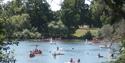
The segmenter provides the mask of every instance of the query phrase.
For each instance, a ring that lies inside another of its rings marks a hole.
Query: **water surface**
[[[14,56],[15,55],[16,60],[17,58],[17,62],[15,63],[66,63],[71,59],[69,58],[73,58],[75,62],[76,61],[79,59],[82,61],[79,63],[101,63],[106,62],[111,60],[109,55],[110,53],[110,49],[108,48],[101,48],[97,45],[99,44],[86,44],[83,42],[67,42],[69,43],[61,41],[55,41],[58,43],[54,44],[50,44],[49,42],[41,42],[25,41],[21,41],[19,45],[20,46],[10,46],[12,47],[10,48],[15,50]],[[33,58],[29,58],[29,52],[33,50],[34,48],[35,50],[35,45],[38,45],[38,49],[42,50],[43,52],[43,54],[42,55],[38,55]],[[58,47],[60,48],[60,52],[64,54],[65,55],[60,55],[56,56],[56,57],[52,55],[56,49]],[[103,56],[105,57],[103,58],[98,58],[98,53],[99,53]],[[75,49],[72,49],[73,48]]]

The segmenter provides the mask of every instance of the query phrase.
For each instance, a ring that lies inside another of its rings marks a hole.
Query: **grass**
[[[88,29],[81,28],[83,29],[77,29],[75,33],[73,35],[77,37],[81,37],[83,36],[89,31],[93,34],[91,35],[97,36],[98,34],[98,30],[99,29],[95,28],[90,29],[92,28]]]
[[[63,40],[63,42],[70,43],[72,42],[73,43],[81,42],[81,40]]]

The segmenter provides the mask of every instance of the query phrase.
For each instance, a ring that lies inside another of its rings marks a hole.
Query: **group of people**
[[[33,57],[37,54],[42,54],[42,51],[37,49],[37,47],[34,51],[30,51],[30,57]]]
[[[77,60],[77,62],[74,61],[72,57],[70,60],[70,63],[76,63],[80,63],[80,59]]]

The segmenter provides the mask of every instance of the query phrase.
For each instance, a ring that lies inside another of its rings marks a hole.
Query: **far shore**
[[[99,41],[93,40],[81,39],[63,39],[57,38],[53,39],[51,38],[48,38],[44,39],[17,39],[13,40],[13,39],[8,42],[17,41],[28,41],[41,42],[50,42],[50,40],[57,41],[72,42],[86,42],[86,41],[94,43],[107,43],[105,42],[110,43],[111,43],[111,41],[97,40]],[[116,41],[113,42],[114,44],[115,42]],[[6,39],[5,42],[7,41]]]

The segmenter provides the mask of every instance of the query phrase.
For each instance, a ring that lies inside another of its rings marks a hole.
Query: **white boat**
[[[98,46],[101,48],[111,48],[112,44],[113,43],[109,44],[104,44]]]
[[[72,63],[70,62],[64,62],[67,63]]]
[[[74,61],[72,62],[64,62],[67,63],[78,63]]]
[[[55,51],[55,52],[51,54],[55,56],[58,55],[63,55],[65,54],[59,51]]]
[[[100,48],[106,48],[106,46],[104,45],[99,45]]]
[[[50,43],[54,43],[52,41],[52,37],[50,40]]]
[[[54,40],[51,38],[50,40],[50,44],[55,44],[57,43],[52,41]]]

